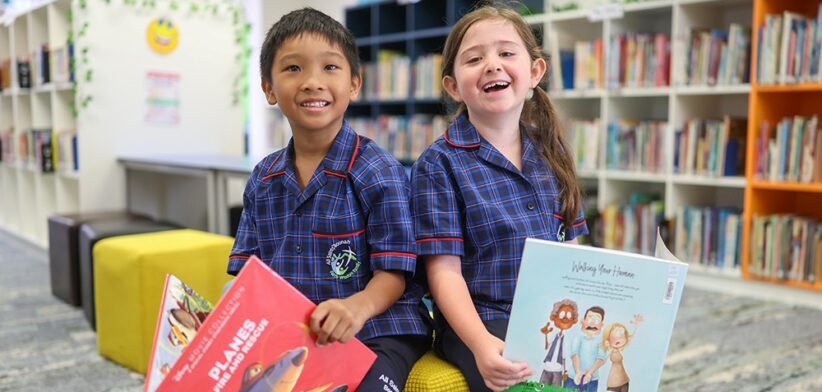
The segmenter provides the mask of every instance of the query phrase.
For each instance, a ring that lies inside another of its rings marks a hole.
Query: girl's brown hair
[[[562,203],[561,212],[567,228],[573,224],[581,207],[581,197],[579,185],[576,179],[575,169],[562,130],[562,126],[551,101],[543,89],[536,86],[532,99],[526,100],[520,120],[527,124],[526,128],[529,136],[538,146],[542,156],[554,172],[558,182]],[[446,40],[443,51],[443,76],[454,77],[454,64],[461,44],[468,29],[477,22],[492,19],[501,19],[511,23],[524,43],[532,61],[544,57],[531,28],[517,12],[507,7],[496,5],[484,5],[463,16],[453,27]],[[465,104],[460,101],[454,117],[458,116],[466,110]]]

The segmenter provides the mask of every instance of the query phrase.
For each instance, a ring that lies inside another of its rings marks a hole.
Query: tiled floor
[[[692,274],[684,295],[670,347],[660,390],[678,392],[701,391],[822,391],[822,294],[778,288],[772,286],[709,277]],[[142,377],[100,357],[97,352],[95,338],[80,310],[64,304],[50,294],[47,253],[0,231],[0,391],[142,391]]]

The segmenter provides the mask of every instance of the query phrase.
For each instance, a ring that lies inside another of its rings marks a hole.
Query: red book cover
[[[320,347],[315,344],[316,337],[308,331],[309,316],[316,306],[286,281],[265,265],[257,257],[251,256],[230,288],[223,296],[156,390],[162,392],[181,391],[244,392],[277,391],[338,392],[355,390],[377,356],[357,339],[344,344],[334,343]]]

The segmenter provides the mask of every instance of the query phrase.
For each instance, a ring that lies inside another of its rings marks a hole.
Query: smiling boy
[[[309,326],[320,344],[349,341],[354,335],[377,354],[377,359],[360,386],[360,390],[401,391],[412,365],[430,346],[430,325],[427,310],[421,300],[423,289],[412,279],[416,264],[414,239],[409,207],[410,187],[403,167],[391,156],[370,140],[357,134],[343,118],[349,102],[358,95],[361,83],[357,50],[352,34],[338,22],[316,10],[305,8],[285,15],[270,28],[263,45],[260,58],[262,89],[269,104],[278,105],[290,124],[293,136],[287,147],[271,154],[256,165],[244,190],[244,210],[228,266],[229,274],[237,274],[251,255],[257,255],[273,269],[318,305],[310,317]]]

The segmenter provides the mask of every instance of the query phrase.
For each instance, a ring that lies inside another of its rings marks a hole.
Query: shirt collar
[[[479,134],[475,127],[469,121],[466,112],[463,112],[451,123],[444,135],[444,138],[447,143],[453,147],[469,149],[476,148],[481,145],[481,139]]]
[[[351,168],[359,150],[360,138],[353,129],[349,126],[348,122],[344,119],[341,130],[339,131],[321,164],[324,169],[332,172],[338,175],[345,175]],[[289,162],[293,162],[294,158],[293,143],[293,137],[283,152],[275,157],[265,172],[264,176],[268,177],[285,174],[289,167]]]

